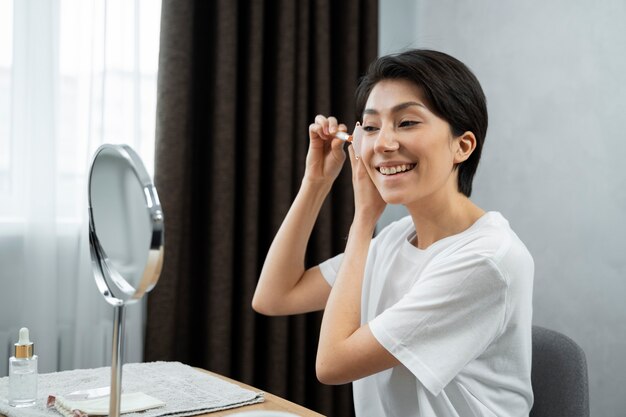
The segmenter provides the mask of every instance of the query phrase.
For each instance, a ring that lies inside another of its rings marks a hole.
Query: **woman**
[[[380,58],[372,64],[356,91],[357,113],[362,116],[363,133],[358,160],[351,145],[348,151],[353,173],[355,212],[344,253],[307,270],[303,265],[306,245],[321,206],[345,160],[343,142],[335,137],[338,131],[348,130],[334,118],[318,115],[309,128],[310,144],[302,186],[268,253],[253,300],[254,310],[269,315],[293,314],[324,309],[316,365],[319,381],[332,385],[353,382],[356,416],[527,416],[533,401],[530,379],[533,258],[500,213],[484,211],[469,199],[487,128],[486,99],[477,79],[463,63],[444,53],[427,50],[412,50]],[[371,235],[386,204],[403,204],[410,214],[382,230],[374,239]]]

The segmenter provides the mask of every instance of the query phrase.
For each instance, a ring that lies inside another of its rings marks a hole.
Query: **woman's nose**
[[[391,152],[395,151],[399,149],[399,144],[396,138],[395,133],[393,129],[385,128],[380,128],[379,134],[375,143],[375,151],[380,153],[385,152]]]

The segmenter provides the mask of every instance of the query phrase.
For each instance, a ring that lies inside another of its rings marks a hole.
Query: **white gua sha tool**
[[[336,138],[352,143],[355,154],[356,159],[359,159],[361,154],[361,141],[363,134],[363,130],[359,122],[357,122],[354,129],[352,136],[345,132],[337,132],[335,136]]]

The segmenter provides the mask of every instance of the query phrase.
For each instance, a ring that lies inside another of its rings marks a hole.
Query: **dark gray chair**
[[[589,400],[587,366],[584,350],[568,337],[558,332],[538,326],[533,326],[532,333],[532,367],[531,376],[534,395],[534,404],[529,417],[589,417]]]

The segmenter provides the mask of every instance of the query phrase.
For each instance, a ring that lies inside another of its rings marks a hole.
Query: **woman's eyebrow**
[[[409,107],[414,106],[418,106],[423,108],[426,109],[426,107],[421,103],[413,101],[411,101],[407,102],[401,103],[393,107],[392,106],[391,112],[394,113],[401,111]],[[380,113],[376,110],[371,108],[366,108],[363,112],[364,116],[366,114],[371,114],[375,115]]]

